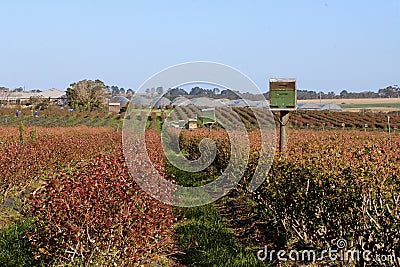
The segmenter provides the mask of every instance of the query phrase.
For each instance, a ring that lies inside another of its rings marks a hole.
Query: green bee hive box
[[[295,110],[297,107],[297,99],[296,80],[293,78],[270,78],[270,108],[274,110]]]

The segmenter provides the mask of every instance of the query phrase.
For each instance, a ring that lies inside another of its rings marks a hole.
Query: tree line
[[[109,86],[99,79],[93,80],[85,80],[87,79],[70,84],[66,92],[69,106],[75,109],[84,110],[91,110],[101,108],[108,98],[119,95],[131,96],[136,92],[130,88],[126,89],[115,85]],[[170,88],[165,92],[163,86],[153,88],[147,88],[144,93],[153,95],[155,94],[160,95],[164,94],[165,97],[172,99],[179,96],[193,96],[200,97],[225,98],[232,99],[244,98],[248,99],[257,98],[257,96],[249,93],[241,93],[228,89],[222,90],[216,87],[211,89],[203,88],[196,86],[190,89],[190,93],[181,88]],[[326,93],[307,90],[298,90],[298,100],[309,99],[337,99],[360,98],[400,98],[400,88],[397,84],[380,89],[376,92],[369,91],[363,92],[350,92],[343,90],[338,94],[331,92]],[[0,87],[0,92],[22,92],[22,87],[11,89],[4,87]],[[269,100],[269,94],[268,92],[263,95]]]
[[[338,95],[333,92],[327,92],[329,93],[311,91],[307,90],[297,90],[299,100],[312,99],[339,99],[362,98],[400,98],[400,88],[397,84],[392,86],[388,86],[385,88],[379,89],[378,92],[369,91],[361,92],[349,92],[346,90],[342,90]]]
[[[361,92],[349,92],[346,90],[342,90],[338,95],[334,92],[319,92],[308,90],[297,90],[298,100],[315,99],[339,99],[362,98],[400,98],[400,88],[396,85],[392,86],[388,86],[385,88],[379,89],[378,92],[369,91]],[[228,89],[222,90],[218,88],[206,89],[198,87],[193,87],[189,93],[183,89],[179,88],[174,88],[167,91],[166,97],[188,96],[196,96],[213,97],[220,98],[237,99],[241,97],[251,99],[253,94],[247,93],[242,93]],[[263,95],[269,100],[269,94],[268,92]]]

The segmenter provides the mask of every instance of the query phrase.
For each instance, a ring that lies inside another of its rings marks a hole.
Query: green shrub
[[[375,255],[393,255],[400,256],[400,185],[398,181],[400,174],[398,149],[400,144],[398,138],[394,143],[396,148],[390,149],[388,143],[384,141],[382,133],[372,136],[366,133],[349,132],[345,133],[293,133],[292,141],[296,140],[286,154],[280,155],[276,158],[266,181],[254,195],[254,199],[259,203],[259,209],[269,214],[270,218],[282,224],[291,236],[291,243],[299,242],[315,248],[326,249],[334,245],[337,240],[343,238],[347,240],[347,249],[370,250]],[[377,262],[368,262],[374,266],[380,266]],[[363,264],[361,259],[358,264]]]
[[[8,267],[15,266],[28,266],[26,267],[35,266],[39,266],[37,262],[34,259],[29,241],[26,235],[33,227],[32,219],[26,219],[23,221],[21,221],[7,228],[0,231],[0,266]]]

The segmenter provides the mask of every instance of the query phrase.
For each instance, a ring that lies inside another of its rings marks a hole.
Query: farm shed
[[[222,105],[227,106],[232,106],[234,105],[232,101],[229,99],[224,98],[220,99],[216,99],[216,101],[220,102]]]
[[[151,105],[158,108],[165,106],[164,107],[171,104],[171,102],[168,98],[162,97],[160,99],[156,98],[152,100]]]
[[[192,104],[192,102],[187,98],[183,96],[180,96],[176,98],[171,102],[171,105],[176,106],[187,106]]]
[[[247,100],[246,101],[243,99],[239,99],[235,100],[232,100],[233,105],[237,107],[245,107],[249,106],[249,104]]]
[[[303,103],[298,105],[298,109],[301,110],[320,110],[320,106],[316,104],[307,102],[308,103]]]
[[[129,99],[125,98],[127,97],[121,96],[115,96],[111,98],[109,102],[112,103],[118,103],[122,106],[127,105],[129,103]]]
[[[54,100],[55,99],[59,99],[64,97],[65,95],[66,97],[66,92],[59,90],[55,88],[50,88],[52,89],[49,89],[39,93],[37,94],[45,98],[49,98]]]
[[[224,104],[214,99],[209,98],[205,97],[198,97],[200,98],[196,98],[192,99],[193,106],[194,105],[200,107],[217,107],[224,106]]]
[[[127,97],[119,96],[114,96],[116,97],[112,97],[109,102],[109,110],[110,112],[114,112],[118,113],[120,112],[122,108],[126,108],[129,103],[129,99],[125,98]]]
[[[260,100],[258,101],[252,101],[252,104],[255,105],[250,107],[253,107],[261,108],[265,107],[265,108],[269,107],[269,105],[267,101]]]
[[[342,109],[339,105],[332,103],[328,103],[326,104],[320,107],[322,108],[319,109],[324,110],[338,111],[342,111]]]
[[[135,96],[131,98],[131,104],[136,106],[143,107],[149,107],[151,103],[151,99],[147,97],[143,96]]]
[[[267,107],[269,106],[267,101],[257,101],[245,99],[239,99],[237,100],[232,100],[233,105],[237,107]]]
[[[5,105],[17,105],[29,103],[31,97],[35,97],[39,98],[48,99],[55,104],[66,102],[66,92],[53,88],[41,92],[33,91],[28,91],[16,92],[8,90],[0,90],[0,106]]]

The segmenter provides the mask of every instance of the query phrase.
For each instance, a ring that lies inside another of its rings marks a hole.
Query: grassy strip
[[[345,108],[377,108],[381,107],[385,108],[387,107],[396,108],[400,108],[400,103],[376,103],[374,104],[339,104],[340,107]]]
[[[227,227],[226,222],[212,204],[205,206],[181,209],[181,222],[176,225],[176,232],[181,250],[185,252],[181,257],[182,263],[191,266],[263,266],[263,263],[257,259],[256,254],[248,250],[235,240],[233,233]]]
[[[0,230],[0,266],[22,266],[39,266],[37,262],[34,260],[30,244],[26,235],[27,232],[33,229],[33,221],[29,218],[25,219],[4,229]]]
[[[209,204],[203,206],[188,208],[179,208],[180,217],[180,221],[176,226],[176,237],[179,244],[180,250],[184,252],[179,259],[182,263],[188,266],[265,266],[262,262],[258,260],[254,252],[247,249],[237,241],[234,235],[227,226],[227,223],[213,204]],[[176,180],[179,184],[187,186],[195,184],[198,185],[203,181],[208,181],[209,177],[204,173],[189,173],[181,171],[168,164],[167,169],[168,173],[173,174]],[[226,201],[225,198],[220,201]]]

